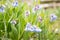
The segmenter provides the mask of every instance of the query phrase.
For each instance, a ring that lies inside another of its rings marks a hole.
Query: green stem
[[[7,27],[5,22],[4,21],[5,31],[5,35],[7,38]]]
[[[7,37],[7,28],[5,19],[5,15],[3,15],[4,19],[3,19],[5,31],[5,37]]]
[[[38,33],[39,35],[38,34],[38,39],[40,40],[40,33]]]
[[[24,30],[19,39],[20,40],[21,40],[23,36],[24,32]]]
[[[10,22],[13,17],[13,14],[10,19],[7,21]]]

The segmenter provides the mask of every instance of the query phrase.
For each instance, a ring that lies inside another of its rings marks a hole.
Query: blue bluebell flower
[[[0,7],[0,12],[4,12],[4,10],[5,12],[4,7]]]
[[[30,12],[28,9],[25,13],[25,16],[29,16]]]
[[[54,14],[50,14],[50,21],[55,21],[57,18],[58,17]]]
[[[25,31],[36,32],[41,32],[42,30],[41,29],[34,25],[32,26],[29,22],[26,26]]]
[[[26,26],[27,27],[23,30],[28,31],[33,31],[33,28],[31,24],[29,23],[27,23]]]
[[[12,4],[12,6],[16,7],[17,5],[18,7],[18,1],[14,1]]]
[[[41,8],[39,7],[41,6],[37,5],[35,7],[37,10]]]
[[[33,14],[34,13],[38,10],[42,9],[42,6],[40,5],[35,5],[37,6],[33,7],[32,12],[33,10]]]
[[[32,12],[34,13],[38,10],[39,6],[36,6],[32,8]]]
[[[41,32],[42,30],[38,27],[34,25],[33,24],[33,28],[34,30],[32,31],[37,32]]]

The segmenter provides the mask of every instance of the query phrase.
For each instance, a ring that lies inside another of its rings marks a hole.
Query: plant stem
[[[4,17],[3,21],[4,23],[5,33],[5,37],[7,37],[7,28],[5,19],[5,15],[3,15]]]

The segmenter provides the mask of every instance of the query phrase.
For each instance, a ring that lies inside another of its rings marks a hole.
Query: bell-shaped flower
[[[50,14],[50,21],[55,21],[57,18],[58,17],[54,14]]]
[[[5,12],[4,7],[0,7],[0,12]]]
[[[34,25],[32,26],[29,22],[26,26],[25,31],[36,32],[41,32],[42,30],[41,29]]]
[[[17,5],[18,7],[18,1],[14,1],[12,4],[12,6],[16,7]]]
[[[34,25],[33,26],[33,32],[41,32],[42,30],[38,27]]]
[[[43,8],[41,5],[36,5],[36,6],[32,8],[32,12],[34,13],[38,10],[39,10]]]
[[[33,28],[31,24],[29,23],[27,23],[25,29],[23,30],[28,31],[33,31]]]

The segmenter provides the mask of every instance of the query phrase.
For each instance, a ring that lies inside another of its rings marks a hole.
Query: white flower
[[[30,12],[28,9],[26,12],[25,10],[25,16],[29,16]]]
[[[18,1],[14,1],[12,4],[12,6],[16,7],[17,5],[18,7]]]
[[[57,16],[54,14],[50,14],[50,21],[53,21],[57,19]]]
[[[16,20],[12,20],[10,23],[15,25],[17,23]]]

